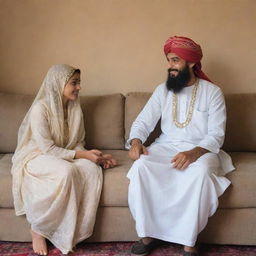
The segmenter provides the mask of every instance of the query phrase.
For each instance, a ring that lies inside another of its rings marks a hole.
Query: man
[[[209,217],[213,215],[218,205],[218,198],[230,184],[229,180],[222,176],[234,169],[231,159],[224,151],[220,150],[224,140],[226,117],[225,103],[221,89],[212,83],[202,71],[200,61],[202,57],[201,47],[189,38],[175,36],[168,39],[163,47],[168,63],[168,78],[166,82],[158,86],[145,106],[132,125],[130,135],[127,144],[130,158],[136,160],[130,170],[127,176],[130,180],[128,199],[131,212],[136,222],[136,228],[138,235],[142,239],[134,244],[131,251],[133,255],[146,255],[159,244],[160,240],[176,243],[184,245],[183,255],[198,255],[195,246],[198,234],[206,225]],[[152,145],[146,148],[143,144],[161,117],[161,134]]]

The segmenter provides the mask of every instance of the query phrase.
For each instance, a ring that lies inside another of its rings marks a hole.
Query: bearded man
[[[128,198],[130,210],[135,220],[137,233],[142,239],[134,244],[131,251],[132,255],[146,255],[159,244],[161,240],[184,245],[183,255],[199,255],[195,247],[198,234],[204,229],[210,216],[214,214],[218,206],[218,197],[224,193],[230,182],[224,175],[234,169],[230,156],[220,149],[224,141],[226,118],[226,113],[224,97],[220,88],[213,84],[201,69],[202,52],[201,47],[189,38],[175,36],[168,39],[163,47],[168,63],[168,78],[166,82],[158,86],[145,106],[132,125],[130,135],[127,144],[130,158],[136,160],[126,176],[130,179]],[[161,117],[162,134],[147,149],[143,144]]]

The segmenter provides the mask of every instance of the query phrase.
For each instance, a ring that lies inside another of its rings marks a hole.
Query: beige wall
[[[256,60],[256,0],[68,0],[0,0],[0,91],[34,94],[36,93],[49,67],[54,64],[61,63],[67,63],[82,69],[82,95],[89,94],[102,94],[119,92],[126,93],[130,91],[152,91],[155,86],[166,79],[166,61],[162,50],[164,41],[171,35],[182,35],[191,37],[201,45],[204,53],[203,64],[203,69],[213,81],[219,85],[226,93],[256,92],[255,66]]]

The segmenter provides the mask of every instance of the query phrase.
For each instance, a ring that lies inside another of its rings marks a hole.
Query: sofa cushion
[[[125,177],[133,161],[127,157],[127,151],[121,150],[103,150],[104,153],[109,153],[113,155],[117,159],[118,165],[117,167],[111,169],[103,170],[104,180],[100,205],[107,206],[127,206],[128,204],[127,197],[129,180]],[[14,154],[5,154],[0,160],[0,208],[13,208],[12,187],[11,164],[11,159]]]
[[[256,151],[256,135],[255,131],[256,127],[256,120],[254,117],[254,113],[256,113],[256,94],[251,94],[231,94],[225,95],[227,111],[227,120],[226,133],[225,140],[223,148],[227,151],[239,151],[237,152],[246,151]]]
[[[32,102],[34,97],[32,96],[16,94],[0,93],[0,121],[1,119],[0,126],[0,152],[7,153],[14,152],[17,142],[17,135],[19,127],[22,121]]]
[[[81,105],[84,115],[86,135],[86,148],[114,149],[124,149],[124,96],[120,94],[112,94],[114,95],[94,96],[81,96],[80,99]]]
[[[256,94],[229,94],[225,95],[227,110],[227,122],[226,135],[224,144],[223,149],[226,151],[232,151],[245,152],[256,151],[256,135],[255,131],[256,127],[256,119],[252,117],[256,110]],[[127,94],[126,98],[125,109],[125,139],[127,140],[129,136],[131,126],[133,122],[148,100],[152,93],[144,93],[132,92]],[[160,126],[157,126],[155,130],[151,134],[149,139],[145,144],[148,145],[148,141],[152,142],[161,133]]]
[[[220,198],[219,208],[243,208],[256,207],[256,189],[255,191],[256,183],[256,153],[235,152],[231,154],[236,170],[228,174],[227,177],[231,180],[232,184]],[[116,167],[111,169],[103,170],[104,180],[102,193],[100,203],[101,206],[121,206],[125,207],[128,206],[128,202],[127,197],[129,180],[126,176],[128,171],[132,164],[132,162],[127,155],[128,152],[123,150],[103,150],[104,153],[111,153],[117,160],[119,165]],[[11,188],[11,176],[10,172],[11,166],[11,160],[12,154],[7,154],[0,159],[0,207],[5,208],[13,208],[13,204]]]
[[[91,148],[120,149],[124,149],[124,96],[120,94],[111,94],[113,95],[97,96],[80,96],[81,105],[84,115],[86,134],[86,147]],[[19,127],[24,117],[32,103],[34,98],[34,96],[16,94],[0,93],[0,142],[0,153],[9,153],[14,152],[17,144],[17,135]]]
[[[13,205],[12,188],[12,184],[11,167],[12,166],[11,159],[13,155],[14,154],[6,154],[1,157],[0,160],[0,207],[5,208],[11,208],[15,207]]]
[[[152,93],[135,92],[131,92],[133,93],[129,93],[126,95],[125,108],[125,141],[129,138],[130,130],[131,127],[134,120],[135,120],[137,116],[143,108],[146,103],[150,97]],[[161,133],[160,122],[159,122],[154,130],[150,135],[145,143],[146,146],[150,145],[160,134]]]
[[[233,184],[225,191],[224,195],[220,197],[220,201],[219,208],[239,208],[256,207],[256,189],[255,191],[256,183],[256,153],[235,152],[230,154],[233,160],[236,170],[228,174],[227,177]],[[130,181],[125,177],[132,163],[132,161],[128,159],[127,152],[123,151],[108,151],[115,157],[119,160],[121,158],[119,167],[107,170],[104,171],[104,182],[103,193],[101,199],[101,206],[127,206],[127,196],[128,190],[127,185]]]
[[[112,154],[117,161],[119,165],[114,168],[108,169],[103,171],[104,176],[102,193],[100,203],[101,206],[119,206],[128,207],[128,190],[129,180],[126,176],[130,167],[131,167],[133,161],[128,158],[128,151],[122,150],[105,150],[102,152]]]
[[[219,206],[221,208],[229,208],[256,207],[256,164],[256,153],[235,152],[229,153],[231,156],[236,170],[230,173],[226,176],[232,183],[224,194],[220,197]]]

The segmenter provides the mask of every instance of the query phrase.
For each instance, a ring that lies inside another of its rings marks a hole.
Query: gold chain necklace
[[[191,121],[194,108],[195,104],[196,96],[198,87],[199,79],[197,79],[197,80],[194,87],[192,91],[191,99],[188,112],[187,117],[185,121],[186,122],[181,123],[177,121],[177,101],[178,103],[177,95],[174,93],[173,92],[172,103],[172,117],[175,124],[178,128],[183,128],[187,126],[190,122]]]

